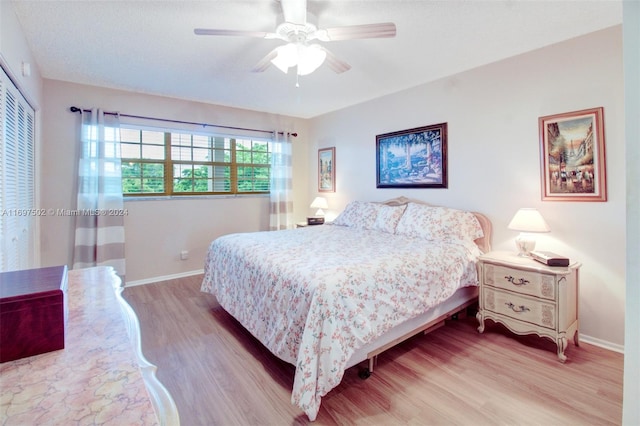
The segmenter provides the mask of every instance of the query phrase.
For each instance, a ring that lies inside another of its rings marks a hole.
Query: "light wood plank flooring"
[[[623,355],[583,343],[579,347],[569,344],[566,364],[558,363],[554,343],[534,336],[519,337],[509,333],[501,326],[488,321],[484,335],[476,333],[477,321],[470,317],[448,321],[446,325],[427,335],[419,335],[380,355],[374,374],[365,381],[358,377],[358,366],[346,371],[342,383],[323,398],[316,425],[620,425],[622,416]],[[135,310],[141,322],[143,351],[148,360],[158,366],[158,377],[171,393],[178,407],[182,425],[296,425],[309,423],[306,416],[289,402],[295,368],[274,357],[218,305],[214,297],[199,291],[202,276],[126,288],[123,294]]]

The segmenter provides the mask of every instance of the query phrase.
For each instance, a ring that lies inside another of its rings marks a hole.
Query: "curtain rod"
[[[182,124],[196,125],[206,127],[212,127],[236,130],[250,131],[266,133],[274,133],[273,131],[267,130],[246,128],[229,126],[219,125],[207,123],[202,123],[160,118],[149,117],[136,115],[124,114],[116,112],[106,112],[105,110],[104,114],[112,115],[116,115],[124,117],[159,121]],[[86,109],[82,109],[72,105],[69,109],[71,113],[82,112],[91,112],[91,110]],[[296,133],[289,133],[292,137],[296,137],[299,135]],[[284,132],[277,132],[280,134],[284,134]]]

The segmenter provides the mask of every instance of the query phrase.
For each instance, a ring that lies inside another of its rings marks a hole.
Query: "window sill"
[[[260,198],[269,197],[271,194],[233,194],[225,195],[217,194],[215,195],[183,195],[177,196],[173,195],[167,196],[164,195],[160,196],[155,195],[145,196],[138,196],[130,197],[124,196],[123,199],[125,203],[129,202],[146,201],[157,201],[180,200],[210,199],[240,198]]]

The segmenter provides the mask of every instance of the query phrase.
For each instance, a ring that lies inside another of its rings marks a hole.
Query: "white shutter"
[[[0,76],[0,223],[0,234],[2,245],[0,260],[0,271],[9,271],[33,267],[36,214],[35,213],[35,173],[34,169],[35,123],[35,112],[3,70]]]
[[[5,81],[5,74],[3,69],[0,78],[0,272],[5,271],[5,240],[6,238],[4,228],[5,230],[4,201],[4,159],[5,157],[4,152],[5,148],[4,127],[4,121],[5,114],[4,109],[5,97],[4,93]]]

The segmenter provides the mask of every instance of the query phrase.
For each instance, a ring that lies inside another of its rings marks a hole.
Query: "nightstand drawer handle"
[[[520,280],[514,281],[517,279],[511,276],[505,276],[505,279],[509,282],[517,286],[525,285],[530,283],[530,281],[523,278],[518,279]]]
[[[513,311],[517,313],[521,313],[523,312],[530,311],[530,309],[523,305],[517,306],[510,302],[506,302],[505,305],[511,309]]]

